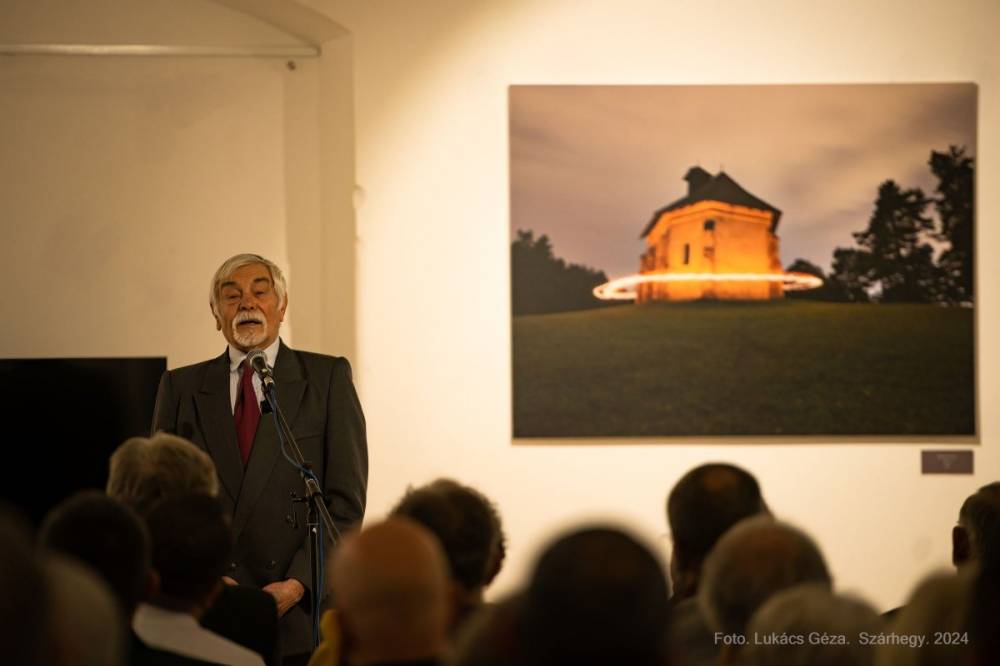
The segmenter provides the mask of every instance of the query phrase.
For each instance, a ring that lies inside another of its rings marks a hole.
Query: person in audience
[[[958,570],[977,565],[981,562],[1000,559],[1000,514],[1000,482],[994,482],[980,488],[977,492],[967,497],[960,508],[958,522],[952,529],[952,562]],[[887,621],[894,620],[905,607],[895,607],[883,614],[883,618]]]
[[[523,663],[550,666],[580,666],[618,664],[633,666],[660,666],[665,663],[670,591],[664,569],[649,548],[619,529],[601,526],[581,528],[559,538],[542,553],[525,592],[518,634],[525,657]]]
[[[750,666],[873,666],[876,648],[871,642],[861,639],[862,633],[872,637],[882,631],[881,619],[869,604],[859,599],[835,595],[824,585],[806,584],[787,589],[774,595],[755,612],[748,625],[749,644],[745,648],[741,665]]]
[[[991,560],[995,561],[1000,560],[1000,553],[990,548],[1000,545],[1000,482],[994,482],[980,488],[977,492],[967,498],[960,508],[958,523],[952,530],[952,559],[955,566],[960,568],[970,563]]]
[[[140,604],[134,616],[133,627],[139,638],[151,647],[201,660],[234,666],[264,666],[260,655],[198,625],[198,620],[225,586],[221,579],[230,558],[233,545],[232,529],[217,499],[205,494],[191,493],[168,498],[156,504],[146,518],[152,545],[152,564],[161,582],[157,593],[148,603]]]
[[[134,437],[127,440],[113,452],[109,462],[109,476],[105,491],[108,495],[129,507],[141,516],[147,515],[158,502],[185,493],[203,493],[214,497],[218,495],[219,483],[214,463],[204,451],[184,438],[164,433],[158,433],[152,437]]]
[[[352,666],[383,665],[434,666],[440,663],[446,649],[451,609],[447,560],[437,540],[430,531],[413,521],[402,517],[392,518],[349,535],[334,553],[330,567],[330,577],[337,610],[335,614],[341,652],[345,661]],[[336,651],[329,651],[327,666],[339,663]]]
[[[117,602],[109,585],[87,566],[60,554],[52,553],[42,558],[42,562],[49,602],[49,610],[46,621],[53,654],[51,663],[55,666],[119,666],[124,663],[125,641],[126,634]]]
[[[0,501],[0,592],[0,663],[24,666],[48,666],[53,663],[47,623],[48,605],[45,576],[32,546],[30,531],[22,515],[15,509]]]
[[[125,441],[111,456],[106,493],[130,508],[142,517],[146,517],[157,504],[168,498],[194,492],[216,497],[219,490],[219,483],[214,464],[207,454],[189,441],[173,435],[159,433],[150,438],[136,437]],[[276,663],[278,623],[277,606],[272,596],[256,588],[235,584],[234,580],[223,578],[228,584],[201,618],[201,626],[259,653],[269,663]]]
[[[671,662],[679,666],[698,666],[715,664],[720,646],[697,604],[697,593],[704,559],[724,532],[744,518],[769,513],[758,483],[750,473],[734,465],[722,463],[707,463],[690,470],[675,485],[668,496],[666,512],[673,543],[670,569],[674,592],[670,626]]]
[[[518,631],[524,604],[524,596],[521,591],[485,607],[469,618],[457,633],[448,662],[448,666],[520,666],[526,662],[521,653]]]
[[[924,643],[916,647],[911,643],[878,645],[876,663],[880,666],[954,666],[968,664],[971,656],[969,614],[972,584],[975,580],[975,567],[965,568],[957,573],[934,573],[922,581],[916,588],[907,602],[888,625],[887,632],[894,636],[913,636],[924,637]]]
[[[483,592],[500,571],[505,554],[505,538],[499,516],[493,504],[481,492],[448,479],[439,479],[425,486],[409,490],[392,511],[390,515],[405,516],[423,525],[435,535],[444,549],[456,595],[454,622],[456,628],[483,603]]]
[[[151,648],[141,641],[132,629],[132,620],[138,604],[154,596],[158,587],[157,577],[151,568],[151,547],[147,530],[141,518],[125,505],[97,491],[83,491],[65,500],[50,511],[39,530],[39,545],[44,549],[69,556],[92,568],[109,586],[116,599],[126,637],[125,662],[133,666],[196,666],[209,663]]]
[[[974,578],[971,592],[969,625],[970,629],[971,661],[975,666],[986,666],[1000,663],[1000,482],[993,482],[981,488],[964,502],[959,514],[959,524],[953,530],[953,561],[961,573],[968,568]]]
[[[717,639],[715,632],[709,625],[698,603],[697,597],[691,597],[678,602],[672,605],[668,631],[668,641],[671,666],[713,666],[718,662],[721,643]]]
[[[82,491],[64,500],[47,514],[39,529],[38,542],[42,548],[72,557],[90,567],[104,579],[114,593],[122,614],[129,622],[138,604],[150,596],[155,585],[155,579],[150,570],[151,556],[148,533],[141,519],[135,512],[123,504],[98,491]]]
[[[686,473],[671,490],[667,502],[666,513],[673,544],[670,570],[675,602],[696,596],[703,562],[719,538],[731,527],[741,520],[755,515],[769,512],[756,479],[748,472],[734,465],[722,463],[709,463],[698,466]]]
[[[830,588],[831,577],[819,548],[806,534],[789,525],[774,521],[770,516],[758,516],[741,521],[722,536],[705,561],[699,592],[699,604],[720,643],[720,663],[734,663],[738,658],[739,644],[724,641],[723,636],[745,636],[747,624],[755,611],[775,593],[802,583],[815,583]]]
[[[970,630],[969,635],[971,654],[970,665],[975,666],[994,666],[1000,663],[1000,561],[995,559],[982,560],[977,571],[973,570],[974,582],[972,586],[969,623]],[[996,544],[992,544],[990,552],[996,552]]]

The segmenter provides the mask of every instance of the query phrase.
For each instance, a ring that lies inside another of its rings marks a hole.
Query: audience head
[[[157,503],[166,498],[186,493],[198,493],[214,496],[218,494],[218,480],[214,464],[208,454],[186,439],[165,433],[158,433],[150,438],[134,437],[121,444],[111,456],[107,494],[129,507],[144,518]]]
[[[606,527],[592,527],[578,530],[560,538],[545,550],[537,564],[524,597],[524,611],[519,631],[531,661],[549,666],[621,663],[636,666],[663,664],[666,652],[666,637],[669,609],[669,586],[660,563],[648,548],[618,529]]]
[[[48,603],[44,573],[34,552],[28,527],[21,515],[12,508],[0,502],[0,592],[0,662],[29,666],[50,665],[47,618]]]
[[[436,538],[424,527],[404,517],[394,517],[347,536],[335,552],[331,564],[331,584],[338,613],[344,654],[349,663],[356,665],[435,658],[443,654],[450,617],[449,587],[447,561]]]
[[[682,599],[696,594],[703,561],[719,538],[731,527],[744,518],[768,511],[756,479],[748,472],[734,465],[719,463],[708,463],[692,469],[677,482],[667,499],[667,517],[674,544],[671,562],[671,573],[675,594]]]
[[[495,578],[501,567],[505,554],[505,540],[499,516],[493,504],[477,490],[448,479],[439,479],[427,485],[409,490],[393,510],[392,515],[404,516],[424,526],[437,537],[447,558],[451,577],[469,599],[480,600],[483,589]]]
[[[748,622],[755,611],[772,596],[778,592],[802,583],[817,583],[830,588],[831,578],[823,557],[817,546],[806,534],[789,525],[778,522],[765,515],[744,520],[729,530],[719,541],[705,561],[699,595],[699,601],[709,625],[717,631],[728,634],[744,634]]]
[[[176,611],[188,612],[197,616],[211,604],[217,594],[231,554],[233,537],[229,521],[217,499],[204,494],[191,493],[170,497],[156,504],[146,518],[152,544],[152,563],[160,578],[159,596],[153,601],[158,604]]]
[[[882,630],[881,620],[873,608],[863,601],[833,594],[823,585],[808,584],[794,587],[774,595],[758,609],[750,621],[747,635],[757,637],[744,649],[742,665],[749,666],[870,666],[874,663],[875,647],[859,640],[861,633],[875,635]]]
[[[952,559],[955,566],[962,566],[973,561],[1000,560],[1000,482],[994,482],[980,488],[977,492],[967,498],[960,509],[958,523],[952,530]]]
[[[898,636],[926,636],[925,644],[917,649],[909,645],[885,645],[878,648],[876,663],[882,666],[949,666],[967,663],[970,644],[957,641],[942,642],[933,640],[937,632],[950,636],[969,636],[968,611],[972,584],[975,572],[970,568],[957,574],[945,573],[934,573],[919,584],[907,602],[896,615],[886,630]]]
[[[125,618],[131,618],[138,604],[148,596],[151,549],[148,533],[144,524],[135,512],[117,501],[97,491],[84,491],[69,498],[52,509],[43,522],[39,534],[39,544],[47,549],[73,557],[90,567],[104,579],[114,593]]]
[[[115,666],[123,663],[126,642],[125,629],[119,606],[107,584],[90,569],[74,560],[52,553],[43,560],[49,603],[49,613],[45,624],[49,632],[52,654],[52,664],[59,666]]]
[[[482,608],[469,618],[458,633],[449,660],[449,666],[513,666],[523,664],[522,647],[518,629],[521,624],[524,602],[523,593],[518,593]]]

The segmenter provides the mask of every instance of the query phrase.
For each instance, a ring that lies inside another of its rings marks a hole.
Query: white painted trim
[[[192,46],[129,44],[114,45],[94,44],[0,44],[0,55],[49,55],[72,56],[137,56],[228,57],[301,58],[315,58],[321,55],[321,47],[312,45],[292,46]]]

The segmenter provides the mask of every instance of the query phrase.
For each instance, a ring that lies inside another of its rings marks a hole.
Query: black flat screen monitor
[[[64,358],[0,359],[0,399],[3,405],[1,427],[4,457],[0,470],[0,498],[17,506],[36,526],[50,508],[76,491],[91,488],[103,490],[106,483],[109,456],[126,438],[149,435],[158,381],[166,368],[165,357],[146,358]]]

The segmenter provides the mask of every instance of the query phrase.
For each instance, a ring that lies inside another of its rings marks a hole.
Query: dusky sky
[[[937,182],[927,166],[931,150],[945,151],[949,145],[966,146],[966,153],[975,157],[977,86],[971,83],[919,84],[706,86],[510,86],[511,239],[519,228],[550,236],[557,257],[603,270],[612,278],[637,272],[643,245],[639,235],[655,210],[687,194],[684,174],[695,164],[714,174],[722,169],[747,191],[783,211],[778,230],[783,267],[802,257],[828,271],[834,248],[855,246],[851,233],[866,228],[879,185],[890,178],[905,188],[919,186],[930,196]]]

